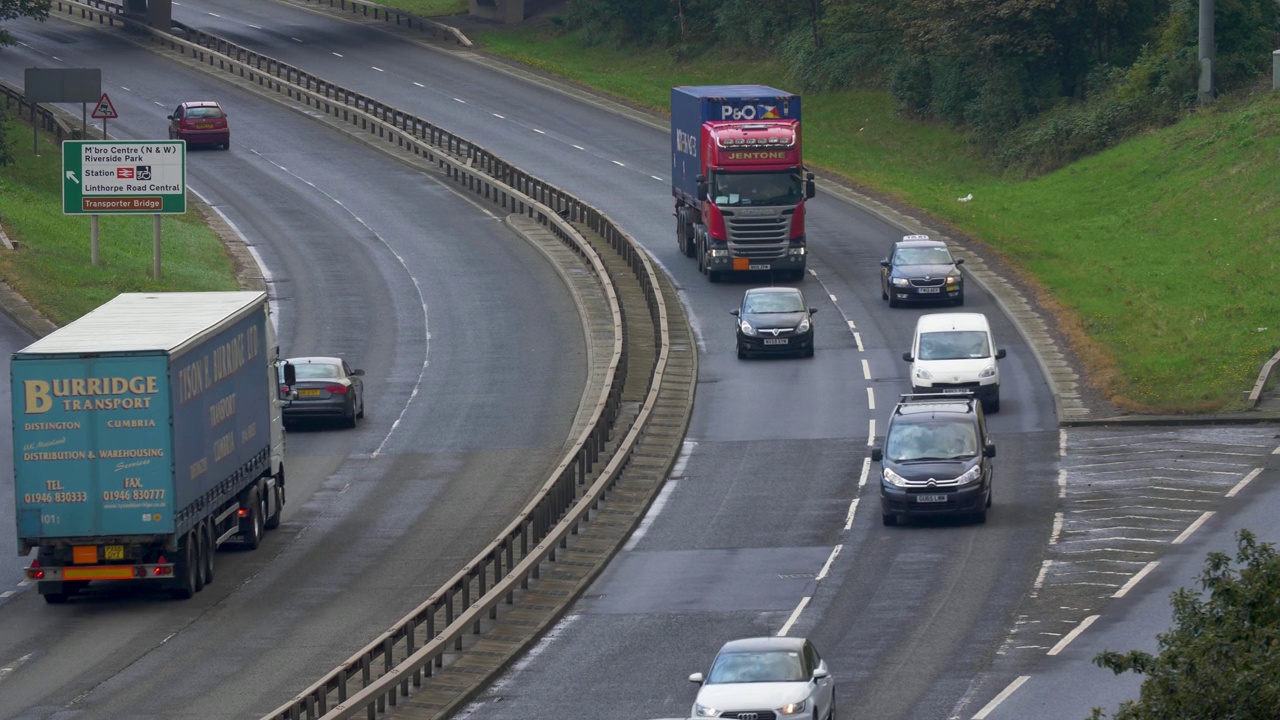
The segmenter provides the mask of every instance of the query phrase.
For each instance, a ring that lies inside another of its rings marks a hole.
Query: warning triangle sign
[[[113,119],[118,118],[118,114],[115,109],[108,95],[109,94],[103,93],[96,106],[91,116],[96,119]]]

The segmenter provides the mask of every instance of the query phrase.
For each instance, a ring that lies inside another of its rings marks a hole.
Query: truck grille
[[[772,216],[745,216],[729,211],[723,211],[729,242],[736,256],[752,258],[775,258],[785,254],[789,241],[791,220],[794,209],[788,208]]]

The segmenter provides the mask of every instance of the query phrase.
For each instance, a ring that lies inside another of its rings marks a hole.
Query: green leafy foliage
[[[50,8],[51,0],[0,0],[0,22],[21,17],[27,17],[42,20],[46,19]],[[0,27],[0,48],[13,44],[13,38],[4,27]]]
[[[1229,717],[1235,720],[1271,720],[1280,704],[1280,557],[1272,545],[1260,542],[1246,529],[1237,534],[1236,568],[1225,553],[1209,553],[1199,581],[1203,592],[1183,588],[1172,595],[1174,626],[1170,632],[1158,636],[1159,655],[1137,651],[1100,653],[1093,662],[1116,673],[1134,672],[1146,675],[1139,700],[1123,703],[1113,716],[1117,720],[1216,720]],[[1091,717],[1096,720],[1107,716],[1096,707]]]
[[[13,147],[13,141],[9,134],[8,110],[2,105],[0,105],[0,167],[9,165],[14,162]]]

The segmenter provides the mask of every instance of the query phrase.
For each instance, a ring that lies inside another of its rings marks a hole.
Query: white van
[[[910,376],[913,393],[957,393],[972,392],[981,400],[987,413],[999,410],[999,369],[997,361],[1006,355],[1005,349],[996,349],[987,318],[982,313],[939,313],[923,315],[918,319],[910,351],[903,354],[903,359],[911,363]]]

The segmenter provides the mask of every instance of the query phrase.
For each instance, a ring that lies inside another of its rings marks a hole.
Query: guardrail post
[[[520,538],[521,558],[528,557],[528,535],[530,531],[530,522],[522,523],[520,531]],[[521,589],[528,590],[528,575],[521,578]]]

